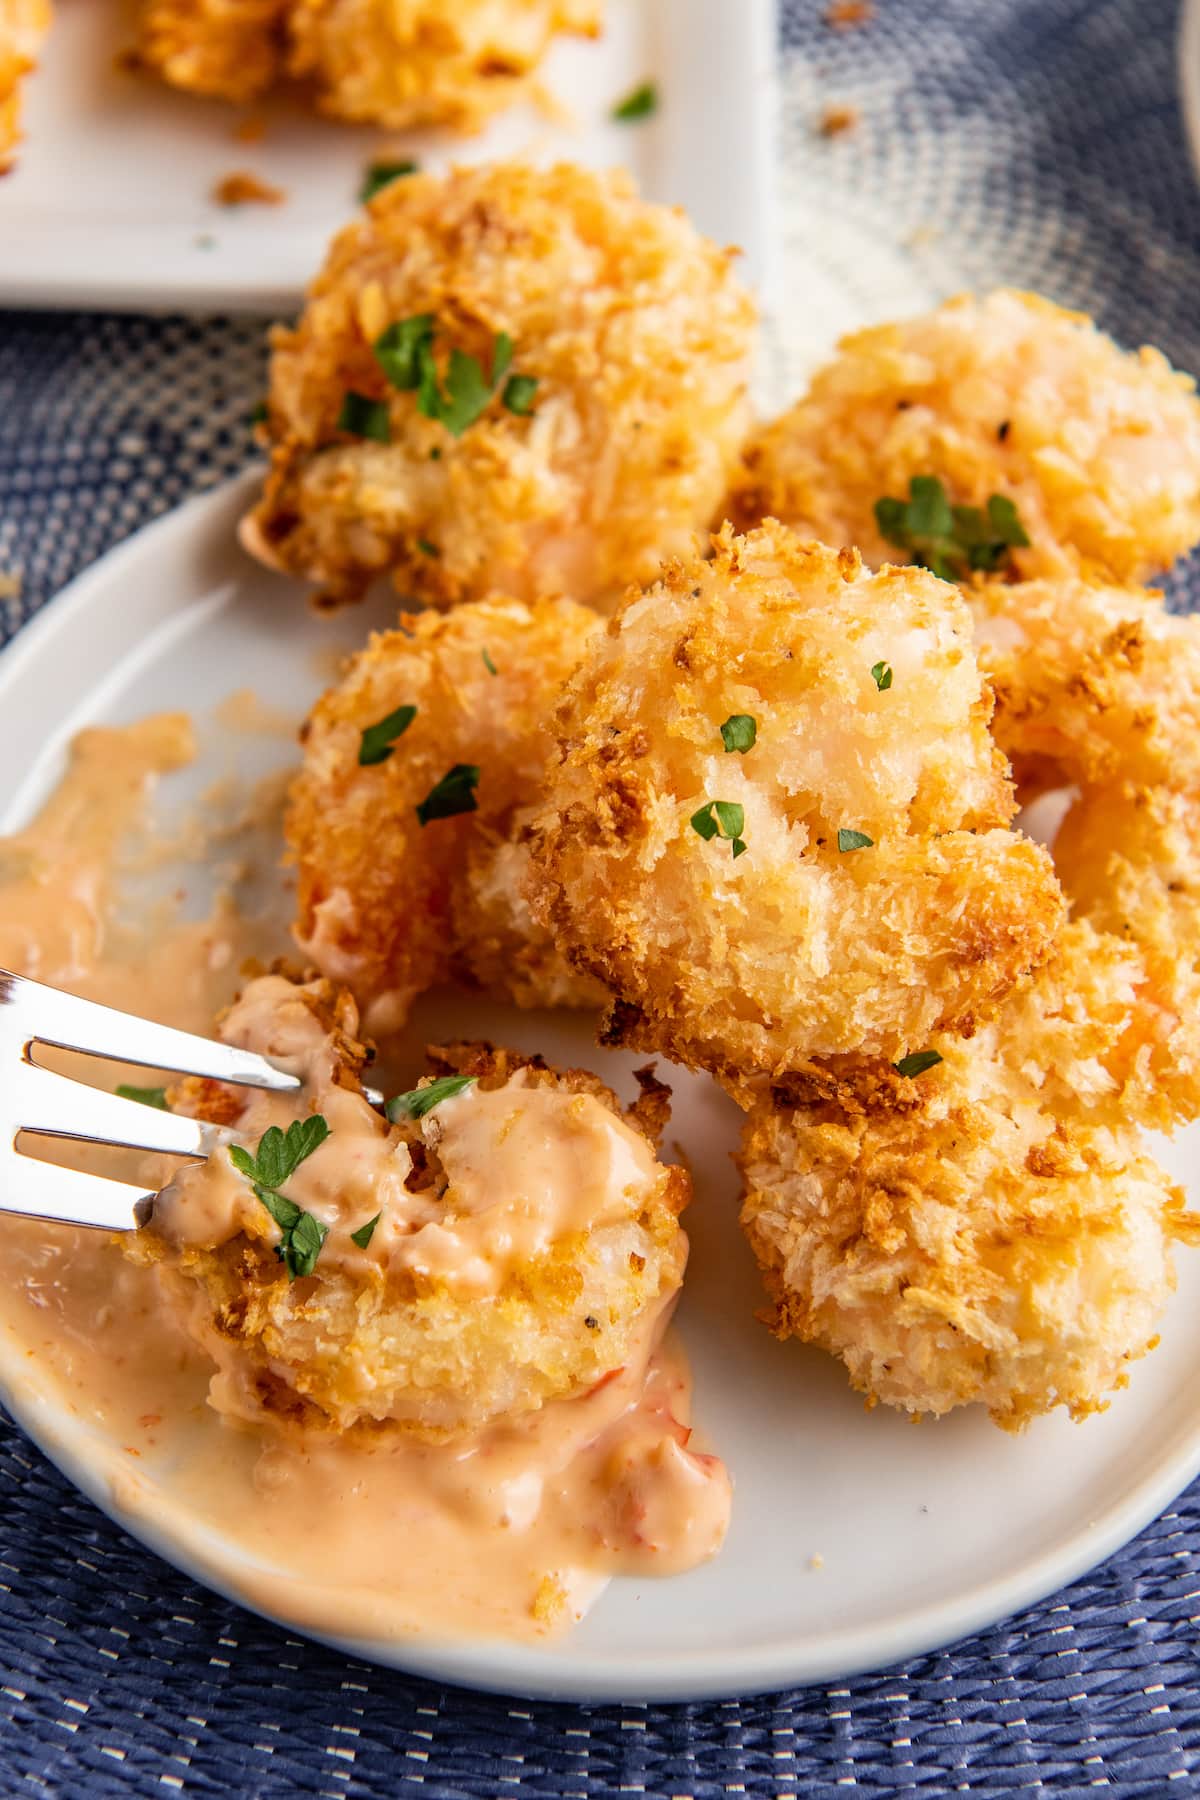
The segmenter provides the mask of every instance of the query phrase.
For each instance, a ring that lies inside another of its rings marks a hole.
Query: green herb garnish
[[[756,742],[757,729],[755,719],[749,715],[732,715],[721,725],[720,730],[726,753],[746,753]]]
[[[502,402],[512,413],[523,414],[529,412],[537,385],[536,378],[509,374],[514,352],[513,340],[507,332],[498,332],[493,344],[490,375],[486,375],[478,358],[452,346],[443,383],[434,356],[435,316],[424,312],[390,324],[373,345],[375,359],[391,384],[402,391],[416,391],[418,408],[424,417],[442,423],[457,438],[481,416],[503,383]]]
[[[359,193],[360,204],[366,204],[382,189],[397,179],[418,172],[419,164],[412,158],[394,161],[380,161],[370,164],[365,172]]]
[[[357,1247],[364,1250],[369,1247],[372,1237],[381,1217],[381,1213],[377,1213],[371,1220],[350,1234],[351,1240]]]
[[[269,414],[268,406],[266,400],[260,400],[255,406],[249,416],[249,423],[252,429],[268,421]]]
[[[415,1089],[396,1096],[387,1102],[385,1109],[386,1115],[391,1122],[395,1123],[403,1119],[421,1119],[442,1102],[457,1095],[476,1082],[479,1077],[468,1075],[455,1075],[436,1078]]]
[[[385,444],[390,443],[390,424],[387,402],[374,400],[351,389],[345,393],[335,429],[351,435]]]
[[[384,762],[392,755],[394,745],[410,726],[417,713],[417,706],[409,704],[399,707],[373,725],[362,731],[357,760],[361,766],[370,766]]]
[[[530,414],[538,385],[538,378],[516,374],[508,378],[502,393],[502,403],[506,409],[518,416],[526,416]]]
[[[1011,549],[1028,545],[1030,541],[1021,523],[1013,500],[997,493],[990,496],[985,509],[951,505],[939,478],[924,475],[910,479],[908,502],[888,495],[877,500],[874,509],[876,523],[886,542],[910,552],[912,561],[950,582],[961,581],[972,571],[992,573],[1007,563]]]
[[[612,107],[610,117],[616,122],[635,122],[651,116],[656,112],[659,104],[659,94],[656,82],[647,81],[638,85],[622,100]]]
[[[837,835],[837,842],[839,853],[846,853],[874,846],[874,840],[868,835],[858,830],[846,828],[839,828]]]
[[[734,861],[748,848],[742,836],[744,828],[744,809],[742,804],[720,800],[709,800],[692,815],[690,821],[691,827],[707,842],[718,836],[731,842]]]
[[[437,782],[426,797],[415,809],[422,828],[433,821],[477,810],[475,791],[479,781],[480,769],[474,765],[456,764]]]
[[[300,1166],[331,1133],[324,1115],[315,1114],[289,1124],[286,1134],[277,1126],[267,1128],[253,1157],[242,1145],[231,1145],[229,1151],[231,1162],[253,1185],[255,1194],[278,1226],[281,1234],[275,1255],[285,1264],[290,1281],[312,1273],[329,1228],[278,1191]]]
[[[880,661],[873,665],[870,672],[878,691],[882,692],[891,688],[893,680],[893,671],[891,665],[884,661]]]
[[[930,1068],[942,1062],[942,1055],[935,1050],[926,1050],[908,1054],[893,1065],[896,1071],[902,1076],[911,1078],[919,1075]]]
[[[167,1103],[165,1087],[143,1087],[126,1084],[119,1084],[114,1091],[118,1097],[163,1110],[170,1110]]]
[[[431,559],[439,559],[441,554],[439,548],[429,540],[423,537],[417,537],[417,548],[422,554]]]
[[[420,383],[424,358],[431,354],[435,323],[434,315],[426,313],[413,316],[390,324],[372,346],[375,359],[390,383],[402,391],[416,390]]]
[[[484,648],[481,652],[481,656],[485,667],[491,676],[495,676],[499,673],[493,661],[487,648]]]

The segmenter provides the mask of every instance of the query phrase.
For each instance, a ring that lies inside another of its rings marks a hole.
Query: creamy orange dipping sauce
[[[302,1628],[384,1640],[410,1634],[544,1637],[577,1620],[616,1572],[674,1574],[713,1556],[726,1534],[731,1488],[722,1463],[689,1447],[689,1375],[665,1329],[673,1294],[644,1319],[625,1364],[587,1392],[437,1444],[395,1431],[376,1437],[292,1434],[246,1420],[228,1390],[237,1380],[190,1335],[171,1281],[153,1267],[134,1266],[108,1236],[0,1214],[0,1325],[7,1367],[22,1364],[21,1396],[53,1438],[55,1414],[71,1413],[91,1431],[90,1459],[131,1524],[167,1529],[201,1567],[255,1605]],[[655,1162],[647,1141],[590,1095],[558,1095],[515,1086],[460,1094],[430,1114],[449,1185],[437,1201],[404,1189],[409,1154],[359,1094],[321,1092],[332,1134],[296,1173],[287,1193],[331,1228],[323,1250],[343,1266],[408,1267],[467,1297],[492,1294],[511,1266],[570,1233],[605,1229],[620,1196],[650,1178]],[[214,1013],[240,988],[245,959],[283,948],[280,938],[222,904],[200,924],[168,917],[131,925],[119,915],[121,850],[136,857],[152,780],[191,758],[188,722],[165,716],[129,728],[82,733],[63,783],[31,827],[0,844],[0,965],[190,1030],[211,1034]],[[190,1165],[162,1196],[154,1224],[168,1242],[213,1244],[237,1232],[256,1199],[230,1164]],[[249,1141],[304,1111],[285,1097],[256,1095],[238,1130]],[[319,1048],[300,1026],[271,1051],[317,1083]],[[261,1021],[233,1014],[225,1032],[261,1047]],[[379,1211],[381,1221],[366,1250],[353,1246],[348,1232]],[[161,1187],[172,1169],[145,1158],[137,1178]]]

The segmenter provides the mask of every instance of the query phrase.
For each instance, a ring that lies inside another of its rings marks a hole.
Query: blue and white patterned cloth
[[[970,1641],[887,1674],[765,1699],[683,1707],[578,1708],[497,1700],[411,1681],[294,1640],[187,1581],[128,1540],[65,1483],[10,1425],[0,1423],[0,1792],[92,1797],[158,1795],[497,1796],[817,1796],[839,1792],[1075,1793],[1096,1785],[1129,1797],[1200,1792],[1200,1486],[1109,1564],[1043,1606]],[[1092,311],[1122,340],[1156,342],[1181,366],[1200,369],[1200,209],[1176,100],[1174,0],[878,0],[871,24],[836,34],[822,20],[829,0],[792,0],[785,7],[783,184],[787,268],[765,386],[779,404],[834,329],[923,305],[955,287],[1016,281]],[[263,386],[263,337],[257,322],[0,315],[0,571],[22,571],[21,594],[0,602],[0,637],[9,635],[74,573],[129,531],[242,466],[251,453],[245,418]],[[816,127],[827,104],[857,107],[857,127],[828,139]]]

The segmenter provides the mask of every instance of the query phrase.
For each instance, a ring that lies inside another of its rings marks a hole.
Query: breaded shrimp
[[[677,562],[646,592],[632,594],[569,684],[555,721],[561,760],[549,771],[546,807],[533,828],[533,910],[575,966],[604,980],[616,997],[607,1035],[710,1069],[735,1091],[753,1074],[777,1075],[819,1057],[859,1054],[893,1059],[923,1047],[934,1030],[969,1026],[1046,954],[1064,909],[1046,852],[1006,829],[1014,808],[1006,766],[987,732],[991,704],[971,651],[969,615],[957,591],[922,570],[890,568],[872,576],[850,550],[838,554],[771,523],[743,539],[722,531],[714,560]]]
[[[1142,784],[1169,783],[1180,788],[1200,784],[1200,619],[1168,614],[1157,591],[1109,587],[1068,578],[1015,584],[988,583],[972,591],[969,602],[976,622],[976,651],[997,697],[992,731],[1012,763],[1023,800],[1043,789],[1077,784],[1086,788],[1120,779]]]
[[[265,92],[282,74],[286,47],[286,26],[291,0],[142,0],[137,45],[138,61],[174,87],[196,94],[244,102]]]
[[[0,175],[10,167],[20,135],[21,85],[25,76],[35,67],[37,53],[43,38],[50,27],[52,16],[50,0],[0,0]]]
[[[319,702],[304,729],[304,765],[292,788],[285,835],[298,870],[296,939],[308,959],[353,990],[373,1032],[396,1027],[416,993],[455,974],[519,1005],[599,1004],[601,989],[569,968],[548,934],[532,923],[521,891],[528,857],[527,824],[552,748],[543,724],[600,622],[592,612],[567,600],[524,603],[495,598],[462,606],[449,615],[428,612],[405,620],[400,629],[375,636]],[[477,770],[477,783],[451,783],[447,804],[475,810],[448,811],[422,824],[417,809],[455,767]],[[372,762],[361,762],[364,732],[411,706],[412,714]]]
[[[730,516],[744,527],[769,514],[831,543],[856,545],[873,565],[900,555],[881,534],[873,509],[882,497],[906,498],[912,477],[936,476],[954,504],[983,508],[994,493],[1014,502],[1029,545],[1011,550],[1010,565],[1023,577],[1085,572],[1099,579],[1136,583],[1154,576],[1200,538],[1200,406],[1191,377],[1175,372],[1156,349],[1124,353],[1083,315],[1066,312],[1036,295],[1003,289],[980,298],[964,294],[923,317],[859,332],[845,339],[799,403],[752,439],[730,503]]]
[[[447,604],[499,588],[525,598],[564,592],[596,605],[611,603],[629,580],[651,578],[662,557],[686,550],[720,504],[747,422],[746,376],[755,309],[731,270],[732,257],[700,237],[680,212],[642,202],[625,174],[498,164],[394,181],[335,240],[296,329],[274,334],[267,425],[273,458],[263,497],[244,525],[244,542],[261,559],[320,584],[327,599],[355,599],[377,576],[390,575],[400,592]]]
[[[362,1097],[356,1011],[348,996],[323,979],[298,986],[278,975],[252,981],[219,1025],[223,1040],[290,1059],[305,1079],[300,1095],[270,1095],[191,1081],[171,1095],[176,1106],[232,1125],[242,1149],[187,1168],[158,1196],[152,1219],[125,1249],[137,1260],[156,1262],[218,1367],[211,1402],[229,1416],[317,1430],[392,1427],[430,1438],[449,1438],[587,1390],[622,1366],[679,1289],[688,1247],[677,1217],[691,1194],[687,1175],[657,1162],[651,1130],[664,1123],[666,1091],[647,1074],[643,1099],[628,1113],[596,1078],[478,1044],[431,1051],[431,1078],[393,1106],[401,1122],[391,1125]],[[308,1133],[304,1145],[277,1137],[272,1164],[267,1132]]]
[[[939,1038],[943,1062],[896,1086],[892,1107],[870,1112],[794,1105],[785,1089],[762,1098],[747,1124],[741,1158],[745,1187],[741,1218],[772,1297],[774,1331],[819,1344],[844,1360],[853,1384],[875,1399],[914,1413],[939,1414],[978,1401],[1007,1429],[1061,1404],[1077,1419],[1104,1407],[1108,1394],[1126,1384],[1128,1363],[1154,1346],[1159,1316],[1174,1285],[1172,1244],[1200,1239],[1182,1194],[1143,1150],[1135,1128],[1123,1121],[1097,1050],[1111,1052],[1130,999],[1130,970],[1115,943],[1072,925],[1059,952],[972,1040]],[[1089,1112],[1084,1096],[1089,1085],[1100,1105]]]
[[[602,0],[456,0],[452,7],[440,0],[288,0],[289,73],[315,83],[320,110],[343,119],[372,122],[395,129],[435,124],[466,132],[478,130],[488,118],[520,97],[556,34],[568,32],[597,36],[603,21]]]

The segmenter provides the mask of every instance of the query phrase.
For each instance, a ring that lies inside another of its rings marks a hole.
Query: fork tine
[[[28,1215],[107,1230],[134,1230],[139,1222],[138,1207],[153,1202],[155,1195],[136,1185],[49,1164],[17,1151],[7,1166],[6,1178],[0,1190],[0,1212]]]
[[[37,1042],[134,1065],[182,1072],[236,1084],[278,1091],[294,1091],[301,1085],[298,1077],[278,1068],[258,1054],[138,1018],[0,969],[0,1007],[13,1007],[29,1042]]]
[[[20,1063],[5,1082],[4,1110],[14,1129],[51,1137],[115,1144],[123,1147],[203,1158],[233,1139],[233,1134],[226,1129],[112,1094],[27,1062]]]

